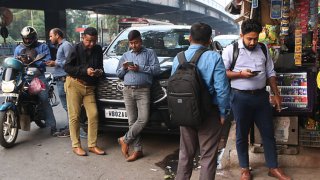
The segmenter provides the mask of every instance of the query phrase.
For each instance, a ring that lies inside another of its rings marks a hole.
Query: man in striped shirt
[[[150,103],[150,88],[152,83],[153,77],[160,73],[160,67],[158,59],[154,51],[150,49],[144,48],[142,45],[142,41],[140,32],[136,30],[131,30],[128,35],[129,45],[131,50],[123,54],[119,62],[117,69],[117,74],[120,79],[123,79],[125,87],[124,88],[123,93],[125,104],[126,109],[128,116],[129,129],[126,134],[118,139],[123,154],[128,162],[137,160],[143,156],[142,149],[141,138],[140,133],[146,125],[148,121],[149,117]],[[133,146],[133,152],[129,157],[129,145]]]

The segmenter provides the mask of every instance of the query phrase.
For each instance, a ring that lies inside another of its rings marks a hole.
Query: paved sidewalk
[[[283,155],[285,154],[278,155],[279,166],[285,171],[285,173],[291,177],[295,180],[320,180],[320,148],[316,148],[302,147],[296,146],[291,148],[295,148],[300,152],[295,155]],[[240,179],[240,169],[238,164],[238,160],[235,143],[235,126],[233,125],[231,126],[228,142],[223,155],[222,162],[222,170],[217,170],[216,180],[235,180]],[[267,175],[269,169],[265,165],[264,153],[252,153],[252,151],[249,151],[250,165],[251,165],[253,178],[255,180],[269,180],[276,179]],[[195,170],[191,179],[196,180],[199,178],[199,171]]]

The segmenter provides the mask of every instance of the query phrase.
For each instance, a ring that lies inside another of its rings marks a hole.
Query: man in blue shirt
[[[46,66],[54,67],[54,70],[53,75],[56,81],[57,88],[60,100],[64,109],[67,113],[67,108],[66,95],[64,89],[64,84],[66,79],[66,75],[67,75],[63,68],[67,57],[71,51],[72,47],[71,43],[70,43],[64,39],[64,34],[62,30],[58,28],[53,28],[49,33],[49,37],[52,44],[58,46],[57,54],[56,56],[56,60],[50,60],[46,62]],[[66,137],[70,136],[70,134],[68,126],[60,132],[56,134],[58,138],[59,137]]]
[[[219,107],[216,109],[212,109],[212,111],[208,117],[204,119],[202,124],[198,128],[181,126],[180,129],[180,144],[179,159],[176,180],[185,180],[190,179],[192,172],[194,156],[200,144],[200,155],[201,157],[200,162],[201,166],[200,173],[200,180],[210,180],[215,179],[217,153],[221,130],[226,114],[226,109],[228,108],[229,100],[229,85],[222,58],[217,52],[211,51],[206,51],[201,56],[198,62],[197,66],[208,89],[213,98],[211,102]],[[186,58],[189,62],[197,50],[203,47],[208,47],[211,42],[212,29],[209,25],[202,23],[196,23],[191,26],[189,41],[191,45],[185,52]],[[172,67],[172,75],[175,72],[179,63],[177,58],[175,56]]]
[[[117,74],[119,78],[124,80],[124,86],[123,94],[126,108],[128,116],[129,130],[124,136],[119,138],[118,141],[121,146],[121,150],[128,162],[133,161],[143,156],[142,149],[141,138],[140,134],[143,129],[146,125],[148,121],[149,117],[150,105],[150,88],[152,83],[153,77],[160,73],[160,67],[158,59],[154,51],[153,50],[142,47],[142,41],[140,32],[136,30],[129,31],[128,37],[129,43],[131,50],[123,54],[119,62],[117,69]],[[128,152],[130,143],[134,148],[133,153],[129,156]]]
[[[27,26],[23,28],[21,32],[21,36],[23,41],[19,46],[17,46],[14,52],[14,57],[20,59],[25,62],[23,63],[28,63],[28,57],[27,59],[17,57],[24,54],[28,56],[34,56],[29,58],[31,58],[31,59],[35,58],[37,54],[44,54],[45,56],[43,59],[36,62],[34,64],[41,72],[39,79],[44,82],[46,86],[45,90],[40,92],[39,96],[43,109],[45,117],[46,126],[51,128],[51,135],[54,135],[56,132],[56,121],[54,116],[53,111],[48,99],[48,83],[45,78],[44,73],[46,70],[46,66],[45,62],[51,59],[50,53],[49,49],[47,45],[43,43],[39,43],[37,38],[37,34],[36,30],[32,27],[31,26]],[[35,52],[31,55],[30,52]]]
[[[261,24],[254,20],[250,19],[243,22],[241,26],[241,38],[238,42],[239,54],[235,64],[234,69],[230,70],[231,64],[233,57],[233,45],[227,46],[222,55],[226,69],[227,76],[231,79],[231,95],[230,100],[232,109],[236,123],[236,144],[238,157],[241,170],[241,180],[250,180],[252,179],[249,168],[248,141],[249,130],[253,126],[254,122],[257,126],[262,137],[266,162],[269,169],[269,175],[282,180],[289,180],[291,177],[286,176],[278,166],[272,114],[272,109],[269,100],[269,94],[266,90],[266,83],[269,84],[274,95],[275,104],[278,111],[281,111],[281,98],[277,87],[276,76],[274,69],[274,64],[268,52],[267,55],[267,60],[258,41],[259,34],[262,30]]]

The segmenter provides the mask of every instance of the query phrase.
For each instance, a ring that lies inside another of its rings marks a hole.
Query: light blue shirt
[[[124,80],[124,85],[151,85],[152,83],[153,76],[159,75],[160,71],[160,66],[159,61],[154,51],[143,47],[140,52],[137,53],[132,51],[132,50],[125,53],[123,55],[120,59],[118,65],[117,70],[117,74],[119,78]],[[122,65],[125,61],[132,62],[138,65],[139,67],[139,71],[137,72],[126,70],[124,70]]]
[[[67,73],[65,72],[63,68],[67,57],[68,57],[68,55],[71,51],[72,50],[72,46],[71,43],[70,43],[64,39],[63,39],[61,43],[58,48],[56,56],[54,71],[53,73],[54,77],[57,77],[66,76]]]
[[[224,66],[223,61],[221,57],[217,52],[211,51],[207,51],[202,54],[199,60],[197,66],[207,86],[209,91],[213,98],[213,103],[219,107],[220,115],[221,117],[225,117],[226,111],[229,107],[229,91],[230,93],[229,83],[228,79],[226,75],[226,70]],[[190,61],[193,56],[197,50],[203,46],[196,44],[191,44],[185,54],[187,61]],[[176,56],[173,61],[172,70],[171,75],[175,72],[179,63]]]
[[[243,40],[241,38],[238,42],[239,54],[234,67],[233,72],[239,72],[248,69],[252,71],[262,71],[258,75],[250,78],[239,78],[231,80],[231,87],[241,90],[252,90],[261,89],[266,87],[266,79],[276,75],[274,69],[274,65],[271,56],[267,50],[267,56],[268,58],[267,61],[261,47],[258,43],[254,50],[250,51],[245,48],[243,44]],[[233,45],[231,44],[224,49],[222,56],[226,69],[230,69],[232,61],[233,55]]]
[[[38,61],[34,63],[37,68],[39,68],[39,69],[42,73],[46,71],[46,66],[45,62],[51,59],[50,51],[48,46],[46,45],[48,44],[40,43],[38,42],[36,47],[35,48],[36,52],[39,54],[45,54],[45,57],[41,60]],[[26,48],[23,44],[20,44],[20,45],[16,47],[14,53],[14,57],[20,56],[21,55],[21,51]]]

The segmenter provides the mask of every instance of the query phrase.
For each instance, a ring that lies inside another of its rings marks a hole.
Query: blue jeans
[[[41,100],[41,105],[43,109],[46,125],[47,127],[51,127],[51,129],[55,129],[56,127],[56,121],[54,115],[53,110],[49,102],[48,97],[48,92],[49,88],[48,83],[45,78],[44,74],[43,74],[39,76],[39,79],[44,82],[46,86],[45,90],[41,91],[38,96],[39,96],[40,102]]]
[[[130,89],[132,88],[125,87],[123,91],[123,93],[125,104],[126,110],[128,115],[129,131],[125,134],[124,138],[124,142],[128,144],[132,144],[134,148],[134,151],[142,151],[141,137],[140,133],[146,125],[148,121],[149,117],[150,105],[150,88]]]
[[[262,139],[263,144],[266,163],[269,168],[274,168],[278,167],[275,138],[274,137],[274,130],[272,108],[269,101],[269,93],[266,91],[255,94],[251,94],[232,90],[230,99],[231,103],[231,107],[233,112],[236,123],[236,143],[237,151],[240,167],[245,168],[249,168],[248,142],[248,137],[250,128],[252,128],[254,123],[255,123],[260,132]]]
[[[67,107],[66,94],[64,89],[64,85],[65,81],[58,80],[57,82],[56,80],[56,84],[58,92],[58,93],[60,100],[61,103],[63,108],[66,110],[64,111],[67,111]]]

